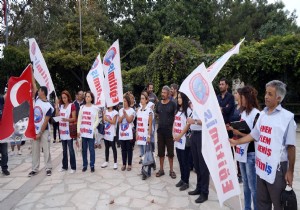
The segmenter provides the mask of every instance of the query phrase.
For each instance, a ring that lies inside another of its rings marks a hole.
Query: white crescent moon
[[[22,81],[17,82],[12,88],[10,92],[10,99],[13,106],[14,107],[16,107],[20,105],[17,100],[17,93],[19,89],[22,84],[27,82],[28,84],[28,81],[24,80],[20,80]]]

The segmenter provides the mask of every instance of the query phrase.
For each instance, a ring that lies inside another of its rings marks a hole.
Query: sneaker
[[[117,163],[114,163],[113,169],[116,170],[118,167]]]
[[[22,153],[20,149],[18,152],[18,155],[22,155]]]
[[[73,174],[77,171],[72,169],[68,172],[71,174]]]
[[[52,174],[51,170],[47,170],[46,173],[47,176],[51,176]]]
[[[57,171],[61,172],[68,171],[66,169],[62,168],[61,168]]]
[[[11,174],[10,173],[8,170],[4,170],[2,171],[3,175],[7,176]]]
[[[38,173],[34,171],[31,171],[28,175],[28,177],[31,177],[36,175]]]
[[[108,166],[108,162],[104,162],[101,166],[101,168],[106,168]]]
[[[96,171],[95,170],[94,167],[91,167],[91,171],[92,173]]]
[[[82,170],[82,172],[85,172],[87,169],[85,166]]]

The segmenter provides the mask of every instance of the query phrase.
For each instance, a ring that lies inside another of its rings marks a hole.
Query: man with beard
[[[159,119],[157,132],[158,144],[158,154],[160,161],[160,170],[156,173],[156,177],[159,177],[165,174],[164,172],[164,168],[165,148],[167,147],[168,158],[169,160],[170,170],[169,175],[174,179],[176,178],[176,174],[173,170],[174,145],[174,143],[172,134],[172,130],[174,119],[174,118],[176,111],[176,105],[169,97],[170,92],[170,88],[168,86],[164,86],[162,89],[161,96],[161,101],[157,103],[156,113]]]
[[[172,85],[171,83],[170,89],[171,87],[170,91],[171,95],[171,100],[172,100],[176,103],[177,103],[178,91],[178,85],[174,83]]]
[[[158,99],[156,95],[155,94],[154,92],[153,94],[154,87],[153,83],[148,83],[147,86],[147,91],[149,99],[149,101],[155,104],[158,102]]]

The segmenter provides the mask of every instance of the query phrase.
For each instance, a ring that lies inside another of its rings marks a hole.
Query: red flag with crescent
[[[19,77],[10,77],[8,84],[8,89],[6,94],[3,112],[2,119],[0,123],[0,142],[21,141],[31,139],[35,139],[36,135],[35,133],[34,120],[33,106],[32,91],[32,66],[30,63],[26,68]]]

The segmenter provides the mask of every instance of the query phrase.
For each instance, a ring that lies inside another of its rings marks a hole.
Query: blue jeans
[[[76,170],[76,163],[75,154],[73,146],[73,139],[69,139],[71,140],[62,140],[63,154],[62,164],[62,168],[67,170],[68,168],[68,147],[69,149],[70,161],[70,165],[72,170]]]
[[[244,205],[245,205],[244,209],[247,210],[251,210],[251,196],[252,198],[254,210],[257,210],[257,202],[256,195],[257,191],[256,182],[256,178],[255,159],[255,152],[251,152],[247,154],[247,163],[245,163],[239,162],[240,168],[241,173],[243,182],[244,194]]]
[[[83,168],[87,168],[88,163],[87,158],[87,148],[89,148],[90,156],[90,167],[92,168],[94,167],[95,159],[95,151],[94,147],[95,139],[93,138],[88,138],[82,137],[82,152],[83,164]]]

